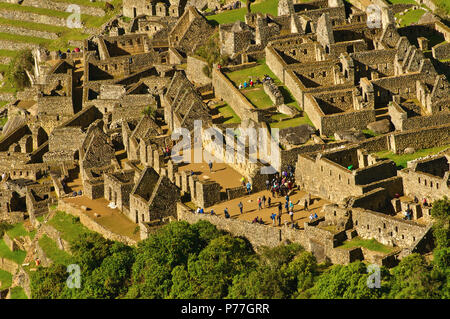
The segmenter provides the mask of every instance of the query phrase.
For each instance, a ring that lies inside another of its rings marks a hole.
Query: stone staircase
[[[388,107],[383,107],[381,108],[377,108],[375,109],[375,113],[376,119],[377,121],[385,119],[391,120],[391,118],[388,112]]]

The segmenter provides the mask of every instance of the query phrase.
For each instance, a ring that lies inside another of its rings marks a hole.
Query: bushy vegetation
[[[204,59],[208,63],[207,67],[202,70],[205,75],[209,77],[211,76],[211,72],[214,64],[218,64],[225,65],[230,58],[226,55],[221,55],[220,50],[219,37],[219,33],[215,32],[208,40],[204,45],[199,47],[195,52],[196,55]]]
[[[39,267],[36,272],[31,273],[31,290],[33,298],[224,298],[366,298],[449,298],[449,238],[450,200],[445,198],[433,204],[432,214],[436,221],[433,232],[436,239],[436,248],[433,253],[433,261],[428,261],[420,254],[411,254],[390,270],[381,267],[381,288],[369,288],[367,284],[370,275],[365,264],[360,261],[345,265],[318,264],[314,256],[295,243],[270,249],[266,247],[258,255],[245,239],[233,237],[205,221],[190,225],[186,222],[174,222],[167,225],[134,247],[107,240],[98,234],[92,233],[81,236],[72,243],[73,261],[81,267],[81,288],[69,289],[66,284],[68,274],[65,266],[57,263],[48,268]]]
[[[30,50],[22,50],[14,57],[12,59],[6,72],[6,76],[9,82],[14,85],[15,88],[19,89],[23,89],[26,87],[30,86],[30,82],[25,70],[31,71],[33,67],[33,59],[32,54]]]

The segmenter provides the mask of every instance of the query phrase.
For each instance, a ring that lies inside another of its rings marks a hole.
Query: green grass
[[[0,108],[1,108],[10,102],[8,101],[0,101]]]
[[[433,0],[433,1],[438,7],[444,13],[448,15],[450,15],[450,2],[447,0]]]
[[[49,44],[52,40],[48,39],[35,37],[31,36],[27,36],[0,32],[0,40],[4,40],[16,42],[25,42],[34,44],[41,45]]]
[[[410,25],[413,23],[417,23],[421,17],[426,11],[423,9],[418,9],[416,10],[410,10],[402,16],[398,15],[399,14],[396,15],[397,19],[398,20],[401,27]]]
[[[286,120],[279,122],[270,123],[270,127],[273,128],[277,128],[281,129],[285,128],[294,127],[305,124],[307,124],[313,127],[314,127],[313,123],[310,120],[308,116],[305,112],[303,117],[298,117],[287,120]]]
[[[85,40],[90,35],[82,33],[81,29],[73,29],[66,27],[56,26],[25,21],[13,20],[0,18],[0,24],[15,26],[35,30],[41,30],[58,34],[58,39],[52,40],[23,36],[9,35],[11,36],[0,36],[0,39],[12,41],[20,41],[38,44],[46,46],[50,50],[56,50],[60,49],[65,51],[68,48],[73,49],[68,44],[69,40]],[[66,18],[73,13],[63,11],[51,10],[43,8],[31,7],[8,3],[0,2],[0,9],[4,9],[12,11],[20,11],[33,13],[61,18]],[[112,11],[108,11],[103,18],[101,17],[81,14],[81,19],[85,26],[89,28],[98,28],[121,10],[120,4],[122,3],[122,0],[114,0],[109,2],[116,8]],[[73,4],[79,4],[87,6],[105,8],[105,2],[90,2],[90,0],[54,0],[61,2]]]
[[[91,2],[91,0],[52,0],[52,1],[65,3],[72,4],[76,4],[85,6],[101,8],[101,9],[105,9],[105,2],[101,1],[97,2]],[[121,1],[114,0],[112,1],[108,1],[111,2],[116,8],[117,3],[120,3]]]
[[[47,223],[62,233],[62,238],[70,242],[80,237],[78,236],[91,232],[79,222],[75,221],[75,217],[72,216],[60,211],[58,211],[52,219]]]
[[[8,67],[8,65],[2,64],[0,64],[0,73],[3,73],[7,71]]]
[[[418,3],[413,0],[387,0],[388,3],[395,4],[413,4],[418,5],[416,4]]]
[[[260,63],[253,67],[232,72],[226,74],[232,83],[237,87],[242,83],[249,80],[251,77],[254,81],[258,78],[262,79],[264,75],[268,75],[273,79],[275,84],[278,86],[284,98],[285,104],[303,112],[303,116],[282,121],[280,121],[289,117],[289,116],[280,113],[272,116],[272,120],[277,121],[269,124],[273,128],[282,128],[293,127],[304,124],[308,124],[314,127],[313,123],[310,120],[306,113],[301,110],[288,88],[279,80],[266,64],[264,59],[257,62]],[[273,106],[273,103],[269,97],[264,91],[261,85],[256,85],[257,90],[254,88],[250,88],[242,89],[241,91],[246,97],[255,107],[263,109]]]
[[[402,168],[406,168],[407,162],[421,157],[438,153],[443,150],[450,147],[450,144],[447,145],[431,148],[419,150],[412,154],[395,154],[390,151],[383,151],[375,153],[378,157],[391,160],[395,162],[397,166]]]
[[[340,246],[337,247],[342,248],[348,248],[359,247],[363,247],[369,250],[375,251],[383,253],[389,253],[393,251],[393,248],[384,245],[380,243],[374,239],[366,240],[368,239],[363,239],[359,237],[355,237],[355,238],[346,241]]]
[[[15,57],[18,53],[18,51],[6,50],[0,50],[0,56]],[[0,20],[1,21],[1,17]],[[1,25],[1,22],[0,23]]]
[[[8,119],[7,117],[3,117],[1,118],[0,119],[0,125],[3,126],[5,125]]]
[[[216,107],[217,109],[221,114],[225,120],[223,123],[224,124],[240,123],[241,121],[240,117],[236,114],[232,108],[226,103],[225,103]]]
[[[8,272],[1,269],[0,270],[0,282],[2,283],[0,287],[0,290],[6,289],[10,287],[12,283],[12,274],[11,274]]]
[[[209,16],[205,17],[214,24],[223,24],[232,23],[239,20],[245,22],[245,17],[247,10],[245,4],[242,5],[244,6],[239,9],[231,10],[219,13],[219,14]],[[258,2],[251,5],[251,11],[254,13],[258,12],[263,13],[268,13],[277,16],[278,0],[266,0],[258,1]]]
[[[363,130],[361,131],[365,134],[366,138],[369,138],[374,137],[379,135],[381,134],[378,134],[372,131],[373,130],[365,129],[367,130]]]
[[[46,235],[43,235],[39,240],[39,245],[43,250],[47,256],[49,258],[55,263],[57,264],[68,265],[72,263],[73,261],[73,257],[69,254],[64,251],[59,249],[55,241],[50,238]]]
[[[256,107],[262,109],[264,109],[269,108],[273,106],[273,103],[269,96],[266,94],[262,88],[254,88],[252,89],[248,89],[242,90],[243,95]]]
[[[18,250],[13,252],[8,248],[3,239],[1,239],[0,242],[0,257],[2,257],[13,261],[17,263],[18,264],[22,264],[26,256],[26,252],[21,250]]]
[[[17,223],[11,229],[7,231],[8,236],[11,238],[15,238],[29,235],[29,234],[25,228],[23,227],[23,223]]]
[[[22,287],[18,286],[17,286],[11,289],[11,299],[28,299],[28,298],[25,293]]]

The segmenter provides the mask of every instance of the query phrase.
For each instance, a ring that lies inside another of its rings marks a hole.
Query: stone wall
[[[35,13],[22,11],[11,11],[3,9],[0,9],[0,17],[2,18],[14,20],[20,20],[24,21],[37,23],[48,24],[58,26],[65,27],[67,22],[65,18],[58,17],[47,15],[43,15]]]
[[[220,98],[226,101],[237,115],[242,119],[250,119],[256,122],[259,122],[259,117],[255,107],[251,104],[224,74],[220,70],[212,69],[212,82],[214,89],[215,96]]]
[[[394,125],[396,129],[401,131],[406,130],[420,129],[426,127],[436,126],[443,125],[450,122],[450,112],[438,112],[438,113],[426,116],[420,116],[408,117],[407,112],[400,107],[396,102],[391,102],[388,107],[389,115],[391,116],[391,120]]]
[[[426,231],[427,227],[412,221],[398,219],[382,213],[360,209],[352,209],[352,216],[354,228],[356,229],[359,236],[366,239],[375,239],[381,243],[390,246],[409,247]]]
[[[450,59],[450,42],[444,42],[442,43],[441,43],[432,47],[432,54],[435,59],[441,60],[445,60]]]
[[[76,217],[80,217],[80,222],[89,229],[100,234],[107,239],[118,241],[128,245],[136,245],[137,243],[136,241],[128,237],[114,233],[107,229],[103,226],[99,224],[83,213],[83,211],[79,208],[74,205],[69,204],[63,201],[64,200],[59,200],[58,205],[58,209]]]
[[[449,170],[441,177],[417,170],[414,169],[414,167],[409,167],[398,172],[398,175],[402,177],[403,181],[405,195],[413,197],[415,196],[420,199],[426,198],[430,201],[438,200],[450,194],[450,188],[447,181],[449,178]]]
[[[60,1],[42,0],[23,0],[20,5],[40,8],[44,8],[52,10],[62,11],[66,11],[70,3],[58,2]],[[80,13],[89,15],[94,16],[102,17],[105,15],[105,11],[101,8],[89,6],[85,6],[78,3],[76,4],[80,9]]]
[[[23,221],[24,219],[24,213],[22,212],[1,212],[0,215],[0,221],[3,221],[11,224],[15,224]]]
[[[49,39],[53,39],[53,40],[58,38],[58,35],[55,33],[45,31],[41,31],[24,28],[14,26],[6,25],[0,25],[0,32],[5,33],[9,33],[19,35],[29,36],[43,38]]]
[[[19,266],[14,262],[5,258],[0,258],[0,269],[4,270],[14,275],[17,270]]]
[[[187,64],[186,75],[188,79],[192,82],[204,85],[211,83],[212,79],[210,78],[205,74],[204,75],[203,69],[208,66],[207,62],[206,62],[199,58],[192,56],[188,56],[187,59]]]
[[[17,250],[18,247],[17,246],[13,239],[10,238],[7,234],[8,233],[4,233],[3,238],[3,239],[5,243],[11,252]]]
[[[445,125],[423,128],[415,130],[404,131],[404,132],[391,133],[389,149],[396,153],[402,153],[406,148],[411,147],[418,149],[430,148],[445,145],[450,143],[450,124],[445,124]]]

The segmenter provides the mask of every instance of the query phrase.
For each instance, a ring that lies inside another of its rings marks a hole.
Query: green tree
[[[336,265],[322,274],[312,288],[308,292],[312,298],[335,299],[371,299],[381,297],[383,289],[373,288],[369,288],[367,282],[368,277],[367,268],[362,262],[358,261],[345,265]]]
[[[392,274],[390,285],[391,288],[389,296],[390,298],[403,299],[426,299],[439,297],[439,293],[438,289],[439,285],[431,276],[430,267],[425,259],[422,255],[415,253],[403,258],[399,264],[391,270]]]
[[[183,269],[179,268],[174,272],[173,282],[174,288],[171,292],[170,298],[184,298],[188,296],[192,298],[225,298],[228,294],[228,290],[232,283],[234,277],[256,267],[255,255],[251,247],[248,242],[240,238],[235,238],[229,235],[225,235],[214,239],[196,256],[192,254],[189,259],[187,267]],[[184,288],[189,287],[189,291],[181,291],[180,287]],[[186,281],[190,282],[187,285]]]
[[[433,206],[431,213],[434,219],[433,232],[436,247],[433,251],[433,269],[431,275],[434,280],[440,284],[439,291],[442,298],[446,299],[450,298],[450,251],[449,238],[450,232],[449,228],[450,212],[450,201],[446,196],[443,199],[433,202]]]
[[[46,268],[40,266],[35,272],[30,272],[30,281],[31,299],[56,299],[60,298],[63,294],[65,289],[67,289],[66,285],[66,281],[69,275],[65,266],[58,264],[56,264]]]
[[[168,296],[172,285],[172,272],[175,267],[181,265],[187,265],[189,256],[198,254],[207,243],[208,239],[213,237],[211,226],[204,223],[193,227],[186,222],[174,222],[165,226],[159,231],[138,244],[136,260],[132,268],[132,280],[133,286],[126,297],[133,298],[164,298]]]
[[[103,261],[110,253],[110,248],[115,242],[106,239],[97,233],[88,233],[81,236],[75,240],[71,244],[71,248],[72,254],[75,258],[76,262],[80,266],[82,273],[86,272],[91,273],[95,269],[101,266]]]
[[[229,56],[220,54],[219,32],[215,32],[208,40],[205,44],[197,48],[195,52],[196,55],[204,59],[207,63],[207,67],[202,69],[204,74],[209,77],[211,76],[211,72],[213,65],[217,63],[223,65],[229,62]]]
[[[449,237],[450,233],[449,227],[450,223],[450,200],[445,196],[444,198],[433,202],[433,206],[431,210],[431,214],[435,222],[433,226],[433,234],[435,238],[435,242],[437,247],[450,247]]]

